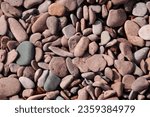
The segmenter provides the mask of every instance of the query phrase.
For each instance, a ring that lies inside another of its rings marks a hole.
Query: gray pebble
[[[19,80],[23,87],[27,89],[31,89],[35,87],[35,86],[34,82],[30,79],[26,77],[20,77]]]
[[[74,26],[71,24],[70,24],[66,26],[62,29],[63,34],[68,38],[69,38],[74,35],[76,31],[75,30]]]

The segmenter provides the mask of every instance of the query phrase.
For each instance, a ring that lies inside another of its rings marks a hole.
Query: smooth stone
[[[86,73],[82,73],[81,76],[86,79],[89,80],[95,79],[94,78],[95,75],[94,72],[84,72]]]
[[[64,15],[66,11],[66,9],[64,5],[58,3],[54,3],[50,5],[49,5],[48,9],[48,13],[53,16],[64,16]]]
[[[107,78],[112,81],[113,81],[114,74],[113,73],[112,69],[108,67],[106,67],[104,73]]]
[[[127,3],[129,0],[111,0],[114,5],[119,5]]]
[[[0,74],[3,70],[4,66],[4,64],[0,62]]]
[[[29,9],[33,7],[42,3],[44,1],[42,0],[24,0],[24,7],[27,9]]]
[[[140,37],[144,39],[145,40],[150,40],[150,35],[149,31],[150,29],[150,25],[148,24],[149,25],[145,25],[141,27],[138,33]]]
[[[92,26],[92,28],[93,34],[98,35],[100,35],[103,29],[102,24],[102,22],[100,21],[96,21]]]
[[[48,11],[48,7],[52,2],[48,0],[45,0],[43,3],[38,6],[38,9],[39,13],[44,13]]]
[[[49,67],[49,68],[53,73],[59,77],[65,77],[68,73],[67,67],[66,64],[65,59],[61,57],[53,57],[50,62]]]
[[[61,81],[61,79],[55,75],[52,71],[49,71],[49,74],[45,82],[44,86],[44,90],[47,91],[51,91],[56,90],[59,85]]]
[[[127,37],[129,42],[134,45],[136,46],[143,47],[145,43],[143,39],[141,37],[137,36],[129,36]]]
[[[64,98],[60,96],[58,96],[57,95],[56,100],[64,100]]]
[[[134,57],[136,62],[139,63],[140,63],[142,59],[145,59],[149,50],[149,48],[147,47],[143,47],[145,48],[142,48],[134,52]]]
[[[138,76],[142,76],[144,74],[142,70],[141,71],[141,67],[140,69],[135,63],[135,69],[133,73],[134,75]]]
[[[123,76],[127,74],[131,74],[134,70],[134,64],[132,62],[128,61],[119,60],[115,60],[114,63],[115,68],[119,71],[119,73]]]
[[[34,67],[28,66],[24,68],[23,72],[23,76],[29,78],[33,80],[35,72],[36,71],[32,68]]]
[[[106,45],[111,39],[110,35],[108,31],[103,31],[101,34],[101,39],[100,37],[101,43],[100,41],[99,45]]]
[[[89,9],[88,13],[89,11],[89,25],[95,24],[94,23],[96,19],[96,15],[94,11],[90,8]]]
[[[88,98],[88,93],[85,88],[83,88],[79,90],[78,93],[78,100],[87,100]]]
[[[26,77],[20,77],[19,80],[22,85],[25,89],[31,89],[35,87],[35,86],[34,82],[30,79]]]
[[[86,21],[87,20],[89,19],[89,15],[88,8],[85,4],[83,7],[83,17]]]
[[[67,89],[68,87],[74,79],[75,78],[71,75],[67,75],[69,76],[66,76],[62,79],[60,83],[60,87],[63,89]]]
[[[116,93],[114,90],[108,90],[104,92],[104,96],[103,99],[111,98],[112,97],[117,94]]]
[[[44,62],[38,62],[38,65],[40,68],[48,70],[49,68],[49,64],[48,64]]]
[[[43,87],[47,78],[49,74],[49,71],[48,70],[44,70],[40,77],[38,79],[37,86],[39,87]]]
[[[14,49],[10,51],[9,51],[7,55],[6,65],[7,63],[7,65],[15,61],[18,55],[18,52]]]
[[[22,0],[3,0],[6,2],[13,6],[14,6],[18,7],[22,5],[24,1]]]
[[[125,22],[127,18],[126,12],[122,9],[115,9],[117,10],[111,9],[113,10],[110,10],[108,15],[107,20],[106,22],[109,27],[117,27],[123,25],[124,21]]]
[[[132,84],[131,88],[133,91],[140,92],[147,89],[149,87],[149,83],[145,78],[141,77],[139,78],[137,78]]]
[[[0,27],[1,25],[0,31],[0,35],[5,35],[7,31],[8,28],[6,19],[4,15],[3,14],[0,18]]]
[[[25,98],[27,98],[33,95],[34,94],[34,90],[32,89],[25,89],[24,91],[23,89],[22,96]]]
[[[89,40],[94,41],[100,40],[99,39],[99,38],[96,34],[92,34],[88,36]]]
[[[43,73],[42,69],[37,69],[34,75],[34,82],[37,82],[39,78],[42,74]]]
[[[111,85],[112,89],[116,92],[118,97],[121,97],[123,94],[123,86],[122,82],[117,82]]]
[[[58,30],[58,21],[59,21],[55,16],[51,16],[47,18],[46,23],[47,26],[51,33],[52,34],[56,34]]]
[[[122,82],[124,85],[124,89],[127,90],[131,90],[132,83],[135,81],[135,77],[132,75],[125,75],[124,77],[123,75]]]
[[[90,43],[89,46],[89,52],[92,56],[93,55],[97,52],[98,48],[98,44],[94,41]]]
[[[35,58],[36,62],[38,62],[42,59],[43,55],[43,52],[41,48],[37,47],[35,49]]]
[[[21,88],[21,85],[18,79],[14,78],[1,78],[0,81],[0,95],[3,96],[7,97],[15,95],[19,92],[20,92]]]
[[[132,13],[134,16],[144,16],[147,12],[146,4],[142,2],[137,2],[133,8]]]
[[[79,75],[79,70],[77,66],[73,64],[71,58],[67,57],[69,58],[66,58],[66,64],[67,68],[71,75],[75,76],[73,77],[78,77]]]
[[[96,13],[100,13],[101,11],[101,6],[99,5],[90,5],[89,8],[90,8]]]
[[[150,57],[146,59],[145,62],[146,65],[148,70],[150,70]]]
[[[83,56],[88,47],[89,43],[89,39],[86,37],[82,37],[77,44],[74,49],[74,56],[80,57]]]
[[[32,32],[34,33],[38,32],[42,32],[47,28],[46,23],[46,21],[49,16],[49,14],[47,12],[41,15],[40,16],[33,24],[31,28]]]
[[[132,20],[139,25],[141,27],[147,24],[147,22],[145,18],[143,17],[136,17]]]
[[[34,56],[35,51],[34,53],[35,49],[34,51],[34,45],[28,41],[25,41],[21,43],[20,44],[17,48],[18,49],[16,49],[19,55],[18,59],[16,61],[17,64],[22,65],[29,65],[34,58],[35,54]]]
[[[37,41],[41,40],[42,34],[40,33],[35,33],[31,35],[29,41],[30,39],[30,43],[31,41],[34,45]]]
[[[7,56],[6,50],[4,50],[0,49],[0,62],[3,62],[6,58],[6,54]]]
[[[128,37],[129,35],[132,36],[137,36],[138,34],[138,32],[140,28],[138,25],[138,23],[137,25],[134,21],[128,20],[127,20],[124,25],[125,32]]]
[[[86,63],[88,67],[91,71],[96,72],[104,70],[104,69],[106,66],[106,62],[104,58],[103,59],[102,55],[98,54],[96,54],[90,57],[86,60]]]
[[[18,42],[22,42],[26,40],[27,40],[28,36],[26,32],[19,22],[17,20],[13,18],[9,18],[8,21],[10,29],[14,36]]]
[[[114,61],[112,57],[108,55],[103,54],[103,56],[106,61],[108,66],[112,66],[114,63]]]
[[[66,26],[62,29],[63,34],[68,38],[69,38],[74,35],[76,31],[73,25],[71,24],[70,24]]]

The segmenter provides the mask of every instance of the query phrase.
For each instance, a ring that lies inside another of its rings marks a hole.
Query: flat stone
[[[88,98],[88,93],[85,88],[83,88],[79,90],[78,93],[78,100],[87,100]]]
[[[75,78],[71,75],[67,75],[69,76],[66,76],[62,79],[60,83],[60,87],[63,89],[67,89],[67,88],[71,83],[74,79]]]
[[[55,16],[51,16],[47,18],[46,23],[47,27],[48,27],[51,33],[52,34],[56,34],[58,30],[58,21],[59,21]]]
[[[134,70],[134,66],[132,62],[128,61],[119,60],[115,60],[114,63],[115,68],[119,71],[119,73],[123,76],[127,74],[131,74]]]
[[[90,43],[89,46],[89,52],[92,56],[93,55],[97,52],[98,48],[98,46],[96,42],[94,41]]]
[[[25,98],[27,98],[33,95],[34,94],[34,90],[32,89],[25,89],[24,91],[23,89],[22,96]]]
[[[96,13],[100,13],[101,11],[101,6],[99,5],[90,5],[89,8],[90,8]]]
[[[122,83],[124,84],[124,88],[125,90],[129,90],[130,92],[132,84],[135,80],[135,77],[132,75],[125,75],[124,77],[123,75]]]
[[[89,80],[90,80],[94,79],[95,73],[93,72],[84,72],[86,73],[82,73],[81,76],[86,79]]]
[[[118,97],[121,97],[123,94],[123,86],[122,82],[117,82],[111,85],[111,86],[114,91],[116,91]]]
[[[4,50],[0,49],[0,62],[3,62],[5,60],[6,56],[7,52],[6,54],[6,50]]]
[[[26,77],[20,77],[19,80],[22,85],[25,89],[31,89],[35,87],[35,86],[34,82],[30,79]]]
[[[145,61],[145,63],[147,67],[148,70],[150,70],[150,58],[147,58]]]
[[[45,82],[44,86],[44,90],[47,91],[51,91],[56,90],[59,85],[61,81],[61,79],[55,75],[52,71],[49,71],[49,74]]]
[[[139,76],[143,76],[144,73],[143,72],[141,69],[142,68],[139,68],[135,63],[135,69],[133,73],[134,75]]]
[[[107,78],[112,81],[113,81],[114,74],[113,73],[112,69],[108,67],[106,67],[104,73]]]
[[[138,25],[138,23],[137,25],[134,21],[128,20],[127,20],[124,25],[125,32],[128,37],[129,35],[132,36],[137,36],[138,34],[138,32],[140,28]]]
[[[65,77],[68,73],[67,67],[66,64],[65,59],[61,57],[53,57],[50,62],[49,67],[49,68],[53,73],[59,77]]]
[[[88,13],[89,11],[89,23],[90,25],[94,24],[94,23],[96,19],[96,15],[94,11],[93,11],[90,7]]]
[[[19,55],[18,59],[16,61],[17,64],[22,65],[28,65],[32,62],[30,61],[33,60],[35,55],[34,54],[34,50],[35,52],[33,44],[28,41],[25,41],[21,43],[20,44],[17,48],[18,49],[16,49]]]
[[[67,68],[71,75],[75,76],[73,77],[78,77],[79,75],[79,70],[77,66],[73,64],[71,58],[67,57],[69,58],[66,58],[66,64]]]
[[[24,0],[24,7],[27,9],[31,8],[43,2],[43,0],[31,0],[33,1],[29,0]]]
[[[19,22],[15,19],[13,18],[9,18],[8,21],[10,29],[17,41],[20,42],[27,40],[28,36],[26,32]]]
[[[91,71],[96,72],[104,70],[104,69],[106,66],[106,62],[102,56],[103,55],[97,54],[94,55],[90,57],[86,60],[86,63],[88,67]]]
[[[18,79],[14,78],[1,78],[0,81],[0,95],[6,97],[7,97],[15,95],[20,92],[21,88],[21,85]]]
[[[106,45],[111,39],[110,35],[108,31],[103,31],[101,34],[101,39],[100,37],[101,43],[100,41],[99,45]]]
[[[114,63],[114,61],[112,57],[108,55],[103,54],[103,56],[106,61],[108,66],[112,66]]]
[[[4,64],[0,62],[0,74],[3,70],[4,66]]]
[[[80,57],[78,56],[83,56],[88,47],[89,43],[89,39],[86,37],[82,37],[79,41],[75,47],[74,52],[74,56]]]
[[[48,13],[53,16],[64,16],[64,15],[66,11],[66,9],[64,5],[58,3],[54,3],[50,5],[49,5],[48,9]]]
[[[150,27],[149,23],[148,25],[144,25],[144,26],[140,28],[139,33],[138,31],[139,36],[145,40],[150,40],[150,34],[149,33]]]
[[[23,71],[23,76],[29,78],[33,80],[35,72],[35,70],[30,66],[26,67],[25,67]]]
[[[93,34],[100,35],[103,29],[102,24],[102,22],[100,21],[96,21],[92,26],[92,28]]]
[[[5,35],[7,31],[8,27],[7,28],[7,23],[6,19],[4,15],[3,14],[0,18],[0,27],[1,25],[0,31],[0,35]]]
[[[12,50],[9,52],[8,51],[7,57],[6,64],[9,64],[15,61],[18,55],[17,51],[14,49]]]
[[[138,36],[130,36],[130,35],[127,37],[129,42],[134,45],[136,46],[143,47],[145,43],[144,41],[145,40]]]
[[[38,62],[42,59],[43,55],[43,52],[41,48],[37,47],[35,49],[35,58],[36,62]]]
[[[141,27],[147,24],[147,22],[145,18],[143,17],[136,17],[132,20],[139,25]]]
[[[14,6],[18,7],[22,5],[24,1],[22,0],[12,0],[14,1],[10,0],[3,0],[6,2],[13,6]]]
[[[70,24],[66,26],[62,29],[63,34],[68,38],[69,38],[74,35],[76,31],[75,30],[74,26],[71,24]]]
[[[143,47],[145,48],[142,48],[134,52],[134,57],[136,62],[139,63],[140,63],[142,59],[145,59],[149,50],[149,48],[147,47]]]
[[[46,23],[46,21],[49,16],[49,14],[47,12],[41,15],[40,16],[33,24],[31,28],[32,32],[34,33],[38,32],[42,32],[47,28]]]
[[[125,22],[127,18],[127,16],[124,10],[122,9],[115,9],[117,10],[111,9],[113,10],[110,10],[108,15],[107,22],[106,22],[108,26],[113,27],[117,27],[123,25],[124,21]]]
[[[138,2],[138,4],[137,2],[133,8],[132,13],[134,16],[143,16],[147,13],[147,9],[146,4],[142,2]]]
[[[38,10],[40,13],[44,13],[48,11],[48,8],[49,6],[52,2],[53,1],[45,0],[43,3],[38,6]]]
[[[40,77],[38,79],[37,86],[40,87],[44,87],[45,82],[49,74],[49,71],[48,70],[44,70]]]
[[[149,83],[148,82],[145,78],[141,77],[139,78],[137,78],[132,84],[131,88],[133,91],[140,92],[147,89],[149,87]]]

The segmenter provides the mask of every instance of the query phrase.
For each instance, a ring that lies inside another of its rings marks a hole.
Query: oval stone
[[[16,94],[21,90],[21,86],[19,80],[15,78],[1,78],[0,81],[0,95],[8,97],[9,96],[11,96]]]
[[[139,36],[145,40],[150,40],[150,32],[149,34],[150,30],[150,25],[143,25],[145,26],[141,27],[138,33],[139,33]]]

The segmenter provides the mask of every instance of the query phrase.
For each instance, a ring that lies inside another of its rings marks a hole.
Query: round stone
[[[144,25],[144,26],[140,28],[139,33],[138,31],[139,36],[145,40],[150,40],[150,32],[149,34],[150,30],[150,25],[148,24],[149,25]]]
[[[69,38],[74,35],[76,31],[75,30],[74,26],[71,24],[70,24],[66,26],[62,29],[63,34],[68,38]]]
[[[92,26],[92,28],[93,34],[100,35],[102,31],[103,27],[102,26],[102,22],[100,21],[96,21]]]
[[[20,65],[29,65],[34,58],[35,54],[34,45],[28,41],[25,41],[21,43],[20,44],[17,48],[16,50],[18,51],[19,55],[18,59],[17,59],[16,63]]]
[[[19,80],[22,85],[25,89],[31,89],[35,87],[35,86],[34,82],[30,79],[26,77],[20,77]]]
[[[135,16],[143,16],[147,13],[147,9],[146,4],[142,2],[137,2],[139,3],[136,3],[132,11],[132,14]]]
[[[125,75],[122,80],[122,82],[124,85],[124,89],[127,90],[131,90],[131,86],[134,81],[135,81],[135,77],[132,75]]]
[[[12,96],[17,94],[21,89],[21,85],[18,79],[14,78],[1,78],[0,81],[0,95],[6,97]]]

